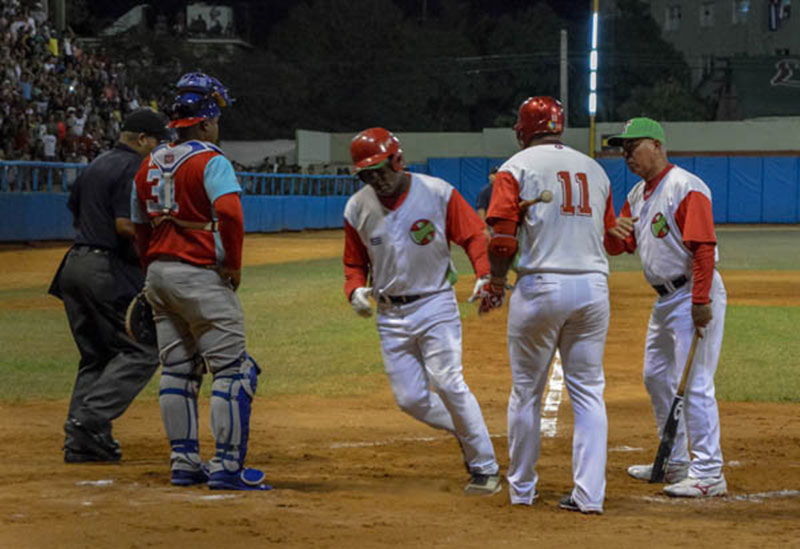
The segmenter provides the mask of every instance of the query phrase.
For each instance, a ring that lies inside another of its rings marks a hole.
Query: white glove
[[[484,275],[486,276],[481,277],[476,280],[472,295],[469,298],[467,302],[471,303],[480,299],[481,297],[481,290],[485,285],[489,283],[490,277],[489,275]]]
[[[373,289],[369,287],[359,287],[352,292],[350,301],[353,309],[358,315],[366,318],[372,316],[373,312],[372,305],[369,299]]]

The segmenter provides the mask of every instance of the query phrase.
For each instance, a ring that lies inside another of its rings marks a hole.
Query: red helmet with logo
[[[564,127],[564,114],[562,105],[557,99],[547,96],[539,96],[530,98],[523,102],[519,109],[517,122],[514,126],[517,138],[522,146],[526,146],[535,136],[543,134],[562,134]]]
[[[391,168],[398,172],[403,169],[402,150],[398,139],[389,131],[380,127],[374,127],[362,131],[352,139],[350,150],[355,173],[376,166],[391,157]]]

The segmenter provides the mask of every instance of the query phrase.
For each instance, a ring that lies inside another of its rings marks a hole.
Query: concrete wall
[[[771,153],[785,151],[800,151],[800,117],[781,117],[777,118],[727,122],[663,122],[667,138],[668,151],[684,153],[740,153],[744,152]],[[424,163],[430,158],[483,157],[498,158],[510,156],[518,150],[514,133],[510,128],[488,128],[479,133],[398,133],[407,163]],[[332,133],[329,140],[330,159],[317,161],[349,165],[349,145],[354,133]],[[589,128],[567,128],[563,135],[564,143],[587,154],[589,147]],[[624,122],[597,123],[595,151],[602,151],[602,137],[621,133]],[[302,151],[304,134],[298,133],[298,148]]]

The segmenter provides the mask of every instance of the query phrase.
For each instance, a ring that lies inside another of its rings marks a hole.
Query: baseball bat
[[[524,210],[533,205],[539,203],[548,203],[552,201],[553,195],[551,191],[544,189],[537,198],[521,201],[519,205],[520,210]]]
[[[669,459],[674,445],[678,424],[683,411],[684,397],[685,389],[698,341],[701,336],[699,330],[695,330],[691,346],[677,391],[672,403],[668,417],[663,429],[657,453],[655,457],[651,474],[650,483],[659,483],[664,482]]]

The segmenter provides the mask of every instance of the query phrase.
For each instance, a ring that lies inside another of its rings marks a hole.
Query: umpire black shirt
[[[68,206],[73,215],[76,232],[75,243],[79,245],[87,245],[114,251],[124,257],[130,254],[131,243],[117,234],[115,226],[115,218],[130,218],[130,198],[133,179],[142,161],[141,157],[135,150],[121,143],[117,143],[113,149],[102,154],[92,161],[76,180],[71,190]]]

